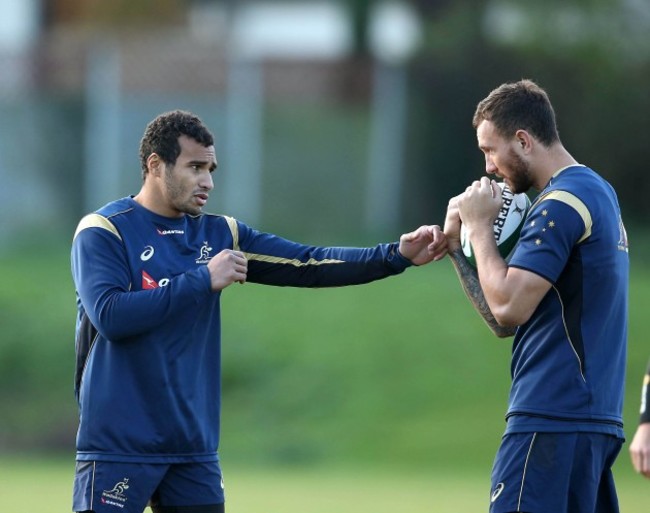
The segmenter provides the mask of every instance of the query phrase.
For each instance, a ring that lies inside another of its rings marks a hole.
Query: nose
[[[209,171],[205,171],[207,172],[202,173],[200,178],[199,185],[202,189],[209,191],[213,189],[214,188],[214,184],[212,175]]]
[[[485,170],[487,174],[496,174],[497,170],[496,166],[488,155],[486,155],[485,158]]]

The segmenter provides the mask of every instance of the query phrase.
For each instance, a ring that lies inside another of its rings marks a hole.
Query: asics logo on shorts
[[[505,486],[503,482],[497,484],[491,496],[491,503],[495,502],[504,490]]]

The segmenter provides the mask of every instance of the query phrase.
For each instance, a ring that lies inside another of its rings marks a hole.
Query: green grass
[[[443,467],[434,470],[416,473],[406,470],[389,471],[385,469],[348,469],[338,470],[325,468],[288,470],[269,468],[264,471],[240,469],[227,476],[228,513],[330,513],[334,511],[345,513],[384,513],[479,512],[488,510],[489,486],[489,468],[482,469],[476,468],[468,471],[448,470]],[[617,481],[621,511],[625,513],[646,513],[650,481],[624,472]]]
[[[321,290],[264,287],[251,284],[230,287],[223,294],[223,410],[221,455],[224,467],[230,513],[347,511],[356,512],[485,511],[491,463],[503,430],[509,380],[510,340],[495,339],[465,299],[448,261],[406,271],[403,275],[363,286]],[[0,326],[0,513],[69,511],[72,482],[76,412],[72,391],[74,363],[74,295],[69,275],[67,248],[47,250],[47,259],[32,250],[0,257]],[[650,293],[650,270],[638,249],[632,256],[635,263],[630,292],[630,328],[627,391],[624,415],[629,439],[636,425],[642,374],[648,357],[646,304]],[[626,445],[615,469],[624,513],[646,511],[650,483],[631,472]],[[66,460],[21,456],[27,448],[65,450]]]
[[[228,513],[330,513],[334,511],[344,513],[423,513],[452,511],[469,512],[487,511],[487,499],[489,492],[489,468],[475,468],[463,471],[441,467],[434,470],[417,472],[405,468],[330,467],[287,467],[277,466],[259,467],[229,466],[226,461],[224,468]],[[0,458],[0,511],[8,513],[34,511],[41,513],[58,513],[70,511],[73,468],[72,458],[64,460],[49,458]],[[616,475],[621,509],[624,513],[646,513],[650,481],[633,474],[626,467]],[[619,461],[618,468],[627,465],[629,461]]]

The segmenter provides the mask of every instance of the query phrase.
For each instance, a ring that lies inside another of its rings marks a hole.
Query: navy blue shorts
[[[77,461],[73,494],[73,512],[93,511],[99,513],[142,513],[150,502],[154,511],[192,511],[208,513],[222,511],[225,500],[222,475],[218,462],[175,464],[151,464],[96,461]]]
[[[504,436],[493,465],[490,504],[490,513],[510,513],[514,512],[535,513],[619,513],[619,506],[611,468],[623,444],[623,440],[610,435],[595,433],[515,433]]]

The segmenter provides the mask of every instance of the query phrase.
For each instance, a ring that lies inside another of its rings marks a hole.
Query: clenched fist
[[[236,282],[243,283],[246,281],[247,273],[247,260],[243,252],[226,249],[211,258],[207,265],[211,279],[211,287],[214,292],[219,291]]]

